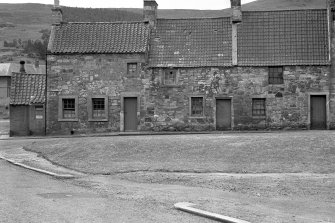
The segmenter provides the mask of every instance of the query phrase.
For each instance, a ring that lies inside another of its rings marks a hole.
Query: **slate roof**
[[[260,12],[262,11],[252,12],[244,11],[242,21],[238,29],[238,64],[244,66],[249,66],[294,65],[324,65],[329,64],[328,32],[327,15],[327,10],[302,10],[278,11]]]
[[[231,55],[231,51],[232,39],[230,18],[202,18],[200,19],[180,19],[176,20],[172,19],[157,19],[157,30],[152,33],[150,44],[149,59],[149,66],[154,67],[191,67],[214,66],[230,66],[232,62]]]
[[[12,72],[11,84],[10,103],[12,105],[27,105],[39,103],[45,103],[45,91],[46,75],[42,74],[34,74],[18,73]]]
[[[19,72],[20,70],[20,64],[18,63],[0,63],[0,76],[11,76],[12,72]],[[39,65],[39,67],[35,67],[35,65],[33,64],[27,64],[26,62],[25,67],[26,73],[43,74],[47,73],[46,72],[46,66],[44,65]]]
[[[148,43],[149,33],[148,27],[142,22],[103,22],[99,23],[62,23],[61,25],[54,27],[52,31],[51,42],[49,45],[49,49],[53,54],[68,53],[139,53],[146,52]]]

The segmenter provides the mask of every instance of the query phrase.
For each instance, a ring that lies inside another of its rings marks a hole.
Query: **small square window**
[[[169,70],[165,70],[164,77],[164,84],[167,85],[172,85],[176,84],[176,70],[168,69]]]
[[[283,76],[283,67],[269,67],[269,75],[268,73],[269,80],[269,84],[282,84],[284,83]]]
[[[76,118],[75,103],[75,99],[71,99],[67,98],[62,100],[63,104],[62,109],[63,107],[63,117],[61,118],[68,119],[72,119]]]
[[[127,63],[127,75],[132,76],[136,75],[137,73],[137,63]]]
[[[252,99],[252,115],[255,116],[265,116],[266,114],[265,99],[261,99],[263,98],[259,99]]]
[[[105,99],[103,98],[92,98],[92,118],[106,118],[105,109]]]
[[[203,97],[191,97],[191,116],[203,116]]]

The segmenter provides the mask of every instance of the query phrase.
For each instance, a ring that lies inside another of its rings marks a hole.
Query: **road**
[[[0,174],[1,178],[0,183],[0,222],[90,222],[101,222],[113,219],[116,216],[111,216],[115,209],[110,209],[107,198],[100,195],[76,186],[74,186],[65,181],[57,180],[47,176],[36,173],[17,167],[0,159]]]
[[[133,196],[132,192],[120,185],[114,185],[114,192],[99,191],[93,188],[95,183],[88,180],[60,180],[15,166],[0,159],[0,222],[13,223],[30,222],[34,223],[43,222],[51,223],[56,222],[141,222],[172,222],[212,222],[212,221],[194,216],[174,210],[171,203],[163,204],[154,200],[150,200],[144,199],[144,196]],[[88,187],[87,183],[91,184]]]

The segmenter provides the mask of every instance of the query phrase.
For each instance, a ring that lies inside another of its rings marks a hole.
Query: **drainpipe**
[[[335,34],[334,36],[335,28],[335,0],[328,0],[327,3],[328,21],[328,25],[329,47],[329,57],[330,63],[331,65],[328,79],[329,81],[329,108],[330,112],[329,113],[330,117],[328,118],[329,122],[327,126],[331,128],[335,128]]]

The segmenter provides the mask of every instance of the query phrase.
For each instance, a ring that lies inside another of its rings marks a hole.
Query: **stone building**
[[[10,136],[20,136],[41,135],[45,135],[45,98],[46,74],[32,74],[26,73],[24,66],[24,61],[21,61],[21,67],[20,72],[13,72],[11,76],[10,103]]]
[[[310,10],[260,11],[242,11],[240,1],[232,0],[232,17],[190,19],[157,19],[157,4],[155,0],[144,0],[144,20],[137,22],[61,22],[62,12],[58,5],[54,6],[55,18],[48,48],[47,65],[47,134],[63,134],[122,131],[198,131],[295,128],[302,129],[335,129],[334,80],[330,57],[331,23],[332,18],[326,10]]]

